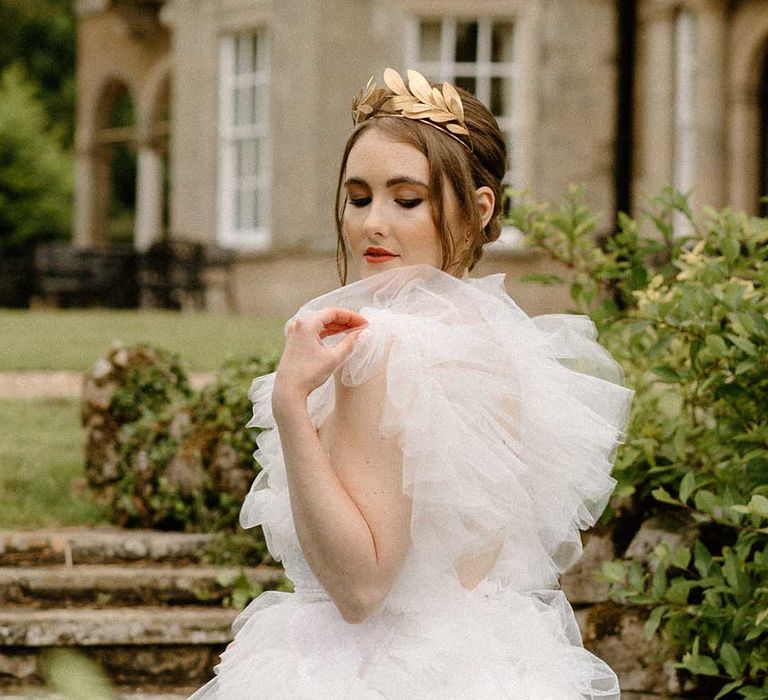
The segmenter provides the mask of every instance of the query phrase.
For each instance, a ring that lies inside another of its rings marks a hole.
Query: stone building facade
[[[583,183],[606,229],[619,209],[639,210],[647,197],[669,183],[692,193],[694,201],[719,206],[729,203],[756,214],[768,174],[768,2],[754,0],[282,0],[79,0],[76,244],[84,246],[105,243],[109,196],[109,144],[128,139],[136,149],[138,174],[134,245],[141,250],[165,233],[236,250],[235,286],[241,310],[288,316],[302,301],[337,285],[332,208],[340,153],[351,128],[350,99],[371,74],[380,79],[384,67],[416,67],[433,79],[447,79],[471,89],[492,106],[511,143],[509,182],[544,199],[557,198],[570,183]],[[518,282],[519,275],[542,270],[548,263],[519,247],[513,230],[489,248],[475,273],[506,272],[511,293],[532,313],[559,310],[568,304],[563,289],[542,290]],[[134,104],[135,125],[111,126],[110,113],[118,96],[127,93]],[[170,196],[164,197],[163,178],[170,179]]]

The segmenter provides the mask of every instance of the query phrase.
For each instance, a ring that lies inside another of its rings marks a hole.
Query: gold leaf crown
[[[354,100],[352,107],[353,124],[358,125],[370,118],[389,116],[402,117],[421,121],[434,127],[453,138],[472,152],[469,130],[465,126],[463,105],[459,94],[455,87],[444,81],[442,88],[432,87],[422,74],[414,70],[407,70],[408,83],[407,87],[399,73],[390,67],[384,70],[384,81],[388,89],[378,88],[372,76]],[[466,137],[467,141],[462,140],[460,136]]]

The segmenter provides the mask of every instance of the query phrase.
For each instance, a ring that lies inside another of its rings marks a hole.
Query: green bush
[[[116,347],[89,372],[84,395],[83,418],[86,429],[86,474],[101,503],[107,506],[115,523],[127,527],[150,527],[159,529],[231,533],[236,530],[240,506],[259,468],[253,457],[259,429],[245,427],[252,413],[247,393],[251,379],[274,370],[276,358],[259,356],[243,360],[230,360],[224,365],[213,382],[198,391],[191,389],[184,369],[175,355],[146,346]],[[233,557],[238,561],[265,561],[268,556],[262,539],[251,537],[253,544],[237,543],[238,555],[228,551],[212,552],[213,558],[222,563]]]
[[[613,584],[614,600],[647,609],[646,636],[659,635],[682,675],[695,682],[697,692],[713,697],[768,698],[768,221],[726,209],[691,212],[685,197],[669,190],[653,201],[653,208],[637,221],[621,215],[617,233],[601,240],[596,236],[596,220],[585,206],[581,189],[573,188],[563,203],[552,209],[517,194],[508,219],[525,233],[528,244],[557,260],[568,270],[575,310],[593,315],[603,343],[626,370],[628,384],[637,391],[626,442],[619,453],[613,475],[620,481],[612,503],[613,531],[626,541],[647,516],[674,516],[692,536],[672,546],[662,541],[646,559],[609,561],[602,572]],[[686,236],[673,235],[674,216],[687,220]]]

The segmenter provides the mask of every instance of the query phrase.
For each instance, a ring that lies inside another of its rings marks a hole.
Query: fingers
[[[341,363],[351,352],[362,333],[366,331],[363,327],[350,332],[331,349],[331,352],[337,365]]]
[[[317,334],[322,338],[339,333],[366,326],[368,321],[361,315],[351,310],[338,307],[326,307],[308,317],[296,318],[288,327],[288,332],[292,333],[302,330],[307,330]]]
[[[338,307],[327,307],[315,313],[314,319],[320,322],[323,327],[335,327],[341,329],[347,329],[365,326],[368,322],[363,316],[351,310]]]

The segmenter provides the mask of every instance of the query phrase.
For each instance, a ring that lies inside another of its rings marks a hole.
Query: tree
[[[0,255],[15,254],[30,250],[36,241],[67,237],[71,227],[73,180],[71,154],[64,149],[62,130],[51,128],[44,108],[21,65],[15,64],[5,70],[0,77]]]
[[[66,145],[72,144],[74,129],[76,43],[76,19],[72,0],[0,0],[0,24],[3,28],[3,39],[0,43],[0,73],[15,63],[21,64],[27,75],[38,87],[41,100],[51,122],[62,125]]]

